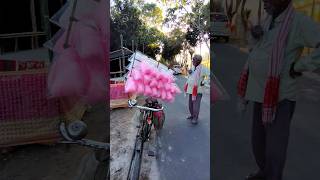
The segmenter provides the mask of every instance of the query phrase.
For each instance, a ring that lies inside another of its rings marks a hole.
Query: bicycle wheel
[[[147,141],[150,136],[150,135],[152,124],[147,124],[149,123],[145,122],[143,127],[142,136],[143,142]]]
[[[140,121],[142,125],[140,135],[142,139],[142,142],[144,142],[149,138],[151,130],[152,125],[152,121],[151,120],[151,124],[149,124],[147,119],[150,118],[152,119],[154,117],[149,117],[152,116],[151,112],[144,112],[146,113],[142,116],[140,116]]]

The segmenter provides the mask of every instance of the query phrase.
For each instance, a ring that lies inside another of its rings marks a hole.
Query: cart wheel
[[[82,139],[86,136],[88,132],[87,125],[82,121],[76,120],[78,121],[75,121],[69,124],[67,130],[70,137],[74,140],[78,140]]]

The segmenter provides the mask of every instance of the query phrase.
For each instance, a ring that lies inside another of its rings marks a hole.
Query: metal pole
[[[120,78],[122,76],[123,68],[123,64],[122,64],[124,61],[124,56],[123,41],[123,36],[121,33],[120,38],[120,43],[122,56],[119,60],[120,70]]]
[[[46,34],[46,39],[48,42],[51,38],[51,30],[49,14],[49,5],[48,0],[42,0],[41,2],[40,0],[41,6],[41,12],[43,19],[43,27]],[[53,58],[53,53],[52,51],[48,49],[49,58],[49,62],[51,63]]]
[[[31,17],[32,29],[33,33],[37,32],[37,25],[36,21],[35,8],[35,2],[34,0],[30,0],[30,13]],[[31,42],[32,44],[32,48],[33,50],[36,46],[36,48],[38,47],[37,38],[36,36],[35,36],[30,37],[32,38]]]

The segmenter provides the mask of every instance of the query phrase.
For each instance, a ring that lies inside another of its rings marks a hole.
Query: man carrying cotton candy
[[[188,95],[189,99],[189,106],[190,116],[186,119],[191,120],[192,125],[193,124],[197,124],[198,122],[198,117],[200,109],[201,100],[203,91],[204,81],[204,80],[207,75],[205,68],[201,65],[202,59],[201,55],[195,55],[192,60],[193,66],[194,66],[192,72],[190,72],[188,79],[184,87],[184,92]]]

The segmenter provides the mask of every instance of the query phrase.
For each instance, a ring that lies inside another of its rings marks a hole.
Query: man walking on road
[[[251,32],[254,42],[249,54],[248,60],[243,72],[242,72],[238,86],[238,93],[244,103],[251,101],[254,103],[252,128],[252,144],[253,152],[259,171],[246,177],[247,180],[281,180],[283,175],[283,170],[285,166],[286,156],[289,137],[290,127],[291,120],[294,114],[297,91],[296,82],[296,78],[302,75],[302,71],[312,71],[320,67],[320,28],[312,19],[299,13],[294,10],[291,0],[263,0],[265,9],[269,16],[263,24],[252,27]],[[301,58],[301,54],[304,47],[315,48],[313,52],[307,56]]]
[[[192,124],[197,124],[198,122],[198,116],[200,111],[200,107],[201,101],[204,85],[204,79],[207,75],[207,72],[205,68],[201,65],[202,59],[201,55],[195,55],[192,61],[194,68],[190,74],[189,72],[189,77],[184,87],[185,94],[186,93],[189,97],[189,110],[191,115],[186,119],[191,120]]]

